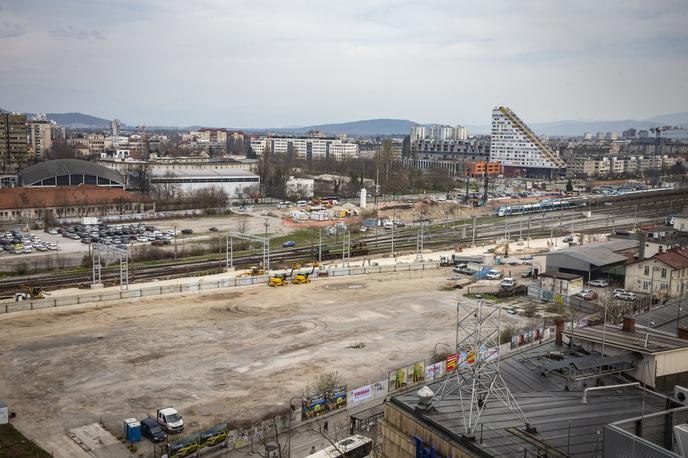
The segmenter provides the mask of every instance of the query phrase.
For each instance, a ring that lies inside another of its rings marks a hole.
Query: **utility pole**
[[[319,230],[319,234],[318,253],[318,261],[319,263],[322,262],[322,229],[320,226]]]
[[[475,247],[476,227],[476,219],[475,215],[473,215],[472,228],[472,247]]]
[[[395,259],[396,261],[396,257],[394,253],[394,235],[396,216],[396,206],[393,210],[393,215],[391,231],[391,254]]]

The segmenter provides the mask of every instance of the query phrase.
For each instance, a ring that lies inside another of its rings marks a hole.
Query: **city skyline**
[[[283,127],[383,118],[471,125],[488,124],[491,108],[500,105],[514,106],[531,123],[561,120],[644,119],[658,115],[686,111],[688,96],[688,34],[683,26],[688,18],[688,6],[684,1],[666,2],[649,12],[644,2],[579,2],[574,5],[527,2],[490,4],[438,2],[423,3],[388,1],[334,3],[323,9],[313,2],[239,2],[232,5],[209,0],[202,2],[85,2],[66,0],[48,3],[31,0],[0,2],[0,58],[9,65],[0,66],[0,107],[11,110],[57,112],[75,111],[108,118],[119,118],[133,124]]]

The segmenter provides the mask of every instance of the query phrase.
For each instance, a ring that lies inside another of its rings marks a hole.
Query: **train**
[[[501,217],[541,212],[580,207],[585,207],[590,203],[596,203],[599,201],[607,201],[611,197],[607,195],[600,195],[598,196],[568,197],[556,199],[546,199],[536,203],[509,206],[503,205],[496,209],[496,216]],[[672,188],[660,188],[656,189],[628,191],[613,197],[621,198],[634,195],[643,194],[656,194],[661,192],[672,191]]]

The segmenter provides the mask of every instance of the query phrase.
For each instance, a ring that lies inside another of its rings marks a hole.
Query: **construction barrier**
[[[69,296],[14,302],[8,302],[0,305],[0,314],[82,304],[133,299],[188,292],[195,292],[260,284],[266,284],[271,276],[263,275],[262,276],[234,277],[208,281],[201,278],[196,282],[182,283],[175,285],[165,285],[119,291],[105,291],[97,293],[84,293],[83,295]],[[333,277],[360,275],[368,275],[418,271],[437,271],[440,263],[432,262],[421,262],[419,263],[394,265],[386,266],[340,267],[327,270],[328,276]],[[319,280],[328,277],[313,277],[312,280]]]

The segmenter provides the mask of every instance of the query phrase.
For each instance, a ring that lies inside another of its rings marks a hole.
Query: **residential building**
[[[0,174],[15,174],[25,166],[30,160],[27,138],[26,116],[24,115],[9,113],[0,113]]]
[[[256,155],[260,156],[268,147],[274,154],[290,154],[299,159],[325,159],[332,158],[338,160],[357,158],[359,151],[358,144],[353,142],[330,137],[326,138],[296,137],[283,137],[271,136],[269,137],[259,137],[251,140],[251,148]]]
[[[688,248],[681,248],[658,254],[650,258],[640,260],[626,267],[625,288],[632,291],[645,293],[657,297],[680,297],[688,293]]]
[[[29,188],[21,187],[0,189],[0,221],[18,223],[29,221],[33,222],[48,218],[64,221],[77,219],[81,217],[90,216],[100,217],[114,215],[121,216],[155,211],[155,204],[149,197],[130,193],[122,189],[106,188],[94,185],[83,184],[78,186],[68,186],[61,188],[59,193],[49,187],[37,188]]]
[[[77,147],[79,145],[85,146],[88,150],[88,155],[95,155],[99,156],[105,153],[105,152],[113,149],[113,139],[101,134],[89,134],[81,137],[71,138],[67,140],[67,143],[73,147]]]
[[[119,119],[115,119],[111,121],[111,134],[113,138],[114,138],[118,137],[120,133],[121,123]]]
[[[648,130],[644,130],[644,129],[638,131],[638,138],[647,138],[649,137],[649,133]]]
[[[558,176],[560,170],[566,167],[565,162],[559,157],[559,153],[554,151],[535,135],[533,131],[511,110],[507,107],[500,106],[494,108],[492,115],[492,129],[490,145],[490,162],[499,162],[503,165],[505,175],[545,176],[552,178]]]
[[[631,139],[636,137],[636,129],[632,128],[629,128],[629,129],[622,132],[622,138],[627,139]]]
[[[50,121],[43,114],[39,114],[27,123],[27,139],[30,152],[29,155],[34,157],[38,160],[45,160],[48,152],[52,149],[52,128],[54,124]]]

